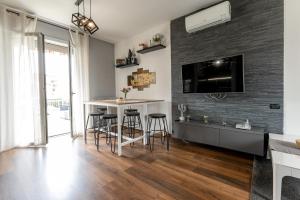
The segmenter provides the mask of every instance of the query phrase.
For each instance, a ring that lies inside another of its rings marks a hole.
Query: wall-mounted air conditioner
[[[190,33],[205,29],[209,27],[213,26],[227,22],[231,20],[231,8],[229,0],[221,3],[208,8],[200,11],[200,12],[191,15],[185,18],[186,32]]]

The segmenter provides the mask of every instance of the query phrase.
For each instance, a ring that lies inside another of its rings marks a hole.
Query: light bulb
[[[95,26],[96,25],[92,22],[89,22],[88,24],[89,28],[93,29]]]

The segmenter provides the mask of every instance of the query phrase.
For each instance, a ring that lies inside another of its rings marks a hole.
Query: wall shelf
[[[133,64],[128,64],[116,65],[116,68],[124,68],[136,66],[140,65],[137,63],[131,63]]]
[[[137,53],[143,54],[148,53],[154,51],[155,51],[166,48],[166,46],[161,44],[157,44],[159,45],[156,45],[142,49],[142,50],[137,51]]]

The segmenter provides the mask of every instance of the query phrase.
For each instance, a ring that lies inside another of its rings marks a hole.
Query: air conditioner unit
[[[185,18],[186,32],[190,33],[198,31],[220,24],[227,22],[231,20],[231,9],[230,2],[226,1],[219,4],[200,11],[200,12],[196,13]]]

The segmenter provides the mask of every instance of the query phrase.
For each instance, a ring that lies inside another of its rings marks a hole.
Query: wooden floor
[[[84,200],[101,199],[179,199],[188,200],[201,199],[205,200],[216,199],[222,200],[249,199],[249,195],[252,170],[252,157],[221,149],[198,145],[184,143],[180,141],[173,141],[169,153],[157,142],[153,154],[139,142],[133,148],[126,147],[123,157],[119,157],[111,153],[109,148],[103,143],[98,153],[90,137],[87,146],[81,138],[72,141],[68,136],[51,139],[49,146],[45,148],[17,149],[0,154],[0,200],[7,200],[13,199],[28,200],[68,199],[73,200],[80,199]]]

